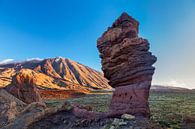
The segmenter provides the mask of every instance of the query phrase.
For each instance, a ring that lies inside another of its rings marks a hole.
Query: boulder
[[[122,119],[131,120],[135,119],[135,116],[134,116],[130,114],[123,114],[121,117]]]
[[[109,109],[110,109],[111,114],[116,115],[121,115],[125,113],[132,114],[138,116],[144,116],[148,117],[150,113],[149,108],[148,100],[149,92],[151,84],[152,76],[154,73],[155,68],[152,65],[156,62],[157,58],[149,51],[149,44],[148,40],[138,37],[138,29],[139,23],[134,18],[130,17],[127,13],[123,13],[113,24],[97,41],[97,46],[100,53],[100,57],[102,60],[102,68],[104,75],[109,81],[109,83],[115,90],[113,94],[112,101]]]
[[[72,105],[74,106],[73,111],[73,113],[76,117],[90,120],[93,119],[99,118],[98,113],[99,115],[99,113],[91,111],[92,110],[87,110],[89,109],[82,106],[76,105]]]

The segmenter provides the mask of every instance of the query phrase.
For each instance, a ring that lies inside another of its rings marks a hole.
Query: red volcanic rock
[[[39,93],[35,85],[35,80],[30,76],[27,75],[30,73],[25,73],[28,71],[21,70],[13,79],[11,84],[7,87],[6,86],[6,90],[17,98],[28,104],[34,102],[38,102],[42,101]]]
[[[96,119],[96,120],[98,119],[110,117],[110,116],[114,114],[112,114],[109,112],[96,112],[92,111],[92,108],[87,106],[88,107],[84,107],[80,105],[75,104],[73,105],[73,109],[72,111],[75,116],[79,118],[83,118],[88,120],[92,120]]]
[[[148,51],[149,49],[149,42],[145,39],[138,37],[138,27],[139,23],[134,19],[127,14],[128,13],[123,13],[103,35],[98,39],[97,44],[98,49],[100,53],[100,57],[102,58],[102,68],[105,77],[109,80],[109,84],[116,89],[113,95],[112,101],[110,107],[110,111],[114,113],[118,112],[118,116],[124,113],[130,113],[136,115],[149,116],[149,112],[148,101],[149,91],[151,84],[152,76],[154,73],[155,68],[152,66],[156,61],[156,57],[152,55],[152,53]]]
[[[97,116],[96,112],[90,111],[84,108],[78,107],[80,106],[74,106],[73,111],[73,113],[76,117],[80,118],[91,119],[95,119]]]
[[[113,95],[110,107],[110,109],[112,116],[116,116],[127,113],[129,114],[133,114],[137,116],[146,116],[150,113],[149,108],[148,98],[149,94],[149,89],[143,88],[143,86],[150,86],[150,83],[142,83],[138,84],[128,85],[126,86],[116,87],[115,91]]]

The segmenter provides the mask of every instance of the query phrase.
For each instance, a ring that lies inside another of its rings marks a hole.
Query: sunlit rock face
[[[30,77],[28,71],[22,70],[14,76],[11,84],[5,88],[7,91],[17,98],[28,104],[32,103],[33,102],[42,102],[42,100],[38,91],[37,87],[35,85],[35,81],[36,81],[31,75]]]
[[[104,75],[109,81],[110,85],[115,88],[115,92],[113,94],[112,101],[110,107],[110,111],[118,115],[125,113],[130,113],[136,115],[146,116],[146,118],[150,114],[148,102],[149,90],[151,85],[152,77],[155,69],[152,65],[156,62],[157,58],[149,51],[149,42],[145,39],[138,37],[138,28],[139,24],[136,20],[131,17],[126,13],[124,13],[113,23],[112,27],[109,27],[107,31],[103,33],[103,35],[98,39],[97,44],[98,49],[100,53],[100,57],[102,58],[102,68]]]

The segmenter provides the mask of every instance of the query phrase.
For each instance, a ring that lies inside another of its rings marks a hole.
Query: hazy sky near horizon
[[[153,81],[153,84],[171,85],[180,87],[195,88],[195,0],[16,0],[0,0],[0,61],[23,60],[31,58],[44,58],[60,56],[66,57],[91,67],[98,70],[101,70],[100,58],[96,46],[96,40],[114,21],[124,11],[135,18],[140,22],[140,36],[146,38],[150,41],[153,54],[157,56],[158,60],[155,65],[156,69]]]

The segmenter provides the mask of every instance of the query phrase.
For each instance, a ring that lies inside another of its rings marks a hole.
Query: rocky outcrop
[[[109,81],[110,85],[116,89],[113,95],[112,100],[110,107],[110,111],[114,113],[112,114],[119,115],[124,113],[128,113],[136,115],[149,116],[149,111],[148,100],[149,92],[151,84],[152,76],[154,73],[155,68],[152,66],[156,61],[156,57],[152,55],[149,51],[149,42],[145,39],[138,37],[138,28],[139,24],[136,20],[131,17],[126,13],[123,13],[103,35],[98,39],[97,44],[98,49],[100,53],[100,57],[102,58],[102,68],[104,75]]]
[[[54,107],[48,107],[44,104],[46,103],[38,102],[33,102],[27,106],[19,113],[18,117],[8,124],[1,129],[29,129],[32,124],[37,122],[41,122],[44,119],[48,119],[46,118],[51,117],[54,119],[51,121],[49,121],[51,125],[52,124],[54,123],[57,129],[57,126],[64,124],[64,121],[62,117],[61,116],[65,116],[69,113],[74,117],[74,115],[70,112],[72,112],[73,106],[68,103],[65,102],[63,105],[59,105]],[[43,129],[50,128],[52,128],[47,125],[49,124],[45,124],[39,127],[39,128]],[[54,117],[56,113],[61,115],[60,118],[58,115],[57,118],[58,120],[56,121]],[[71,116],[66,116],[68,117],[70,117]],[[56,123],[57,122],[59,123]]]
[[[13,79],[11,84],[7,87],[6,88],[7,91],[17,98],[28,104],[32,103],[33,102],[40,102],[42,101],[39,93],[35,85],[34,85],[36,80],[30,76],[29,75],[28,77],[29,73],[25,71],[20,71]]]
[[[21,112],[26,105],[26,104],[21,101],[13,96],[3,89],[1,89],[0,92],[0,128],[5,125],[11,121],[16,118],[19,113],[20,112]]]
[[[74,105],[71,109],[71,105],[64,104],[66,105],[63,107],[68,107],[54,113],[48,113],[51,115],[47,115],[40,117],[39,116],[39,121],[35,121],[30,124],[30,126],[26,126],[29,129],[135,129],[160,129],[160,126],[152,123],[152,122],[147,119],[143,118],[134,118],[134,116],[127,114],[123,114],[120,119],[118,118],[111,118],[105,117],[100,119],[96,117],[94,118],[96,119],[88,119],[90,116],[90,118],[94,117],[92,111],[88,111],[87,112],[88,108],[78,106],[76,110]],[[20,127],[24,127],[25,126],[20,126]],[[79,112],[76,111],[80,110],[79,111]]]

